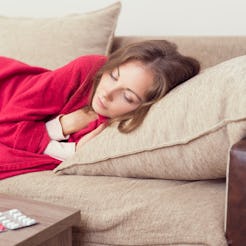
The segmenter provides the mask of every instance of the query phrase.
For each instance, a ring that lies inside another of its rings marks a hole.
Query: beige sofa
[[[61,175],[57,175],[52,171],[43,171],[45,172],[30,173],[6,179],[0,182],[0,192],[53,203],[81,209],[81,223],[79,227],[74,228],[73,235],[74,245],[92,246],[97,245],[205,245],[218,246],[227,245],[227,240],[225,236],[226,181],[225,177],[211,179],[191,180],[158,179],[150,178],[109,176]],[[155,37],[175,41],[182,52],[194,56],[202,62],[202,69],[212,66],[230,58],[246,54],[246,37]],[[137,40],[148,39],[153,37],[115,37],[113,49]],[[240,163],[245,165],[245,153]],[[232,223],[235,215],[230,218]],[[234,236],[233,232],[230,233],[232,239]],[[232,244],[235,245],[243,245],[246,241],[242,244]]]
[[[175,89],[160,102],[152,108],[142,126],[135,132],[126,136],[118,133],[114,126],[108,128],[72,158],[64,162],[53,171],[46,171],[26,174],[13,177],[0,181],[0,192],[80,209],[81,213],[81,225],[74,228],[73,235],[74,245],[88,246],[105,245],[111,246],[136,245],[199,245],[222,246],[229,242],[233,245],[245,245],[245,173],[245,141],[235,144],[245,136],[246,123],[245,98],[245,73],[246,37],[200,37],[196,36],[178,37],[114,37],[114,31],[121,4],[117,3],[111,7],[84,16],[76,15],[63,18],[45,19],[0,18],[0,54],[13,57],[31,64],[53,68],[60,66],[79,55],[90,53],[106,54],[130,42],[148,39],[166,39],[176,43],[181,53],[196,57],[202,64],[202,73]],[[230,202],[227,209],[227,190],[226,180],[229,185],[228,197]],[[232,172],[225,173],[231,161]],[[224,234],[227,228],[228,241]]]

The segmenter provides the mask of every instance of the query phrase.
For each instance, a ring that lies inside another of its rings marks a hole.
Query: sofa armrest
[[[246,245],[246,184],[246,138],[233,145],[230,151],[230,157],[227,184],[228,184],[227,189],[227,214],[226,231],[226,235],[228,242],[228,244],[233,246]]]

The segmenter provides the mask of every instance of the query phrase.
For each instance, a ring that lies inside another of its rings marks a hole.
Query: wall
[[[115,35],[246,35],[246,0],[122,0],[122,10]],[[0,0],[0,15],[17,16],[32,16],[41,17],[60,16],[72,13],[83,13],[102,8],[117,1],[118,0]]]

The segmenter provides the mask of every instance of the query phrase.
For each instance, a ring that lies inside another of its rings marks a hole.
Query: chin
[[[98,114],[100,114],[100,111],[98,107],[96,106],[98,105],[94,105],[96,104],[92,102],[92,109]]]
[[[93,97],[95,98],[92,101],[92,108],[96,113],[106,117],[111,118],[108,114],[107,110],[108,109],[103,106],[105,105],[101,105],[99,99],[98,101],[97,97]]]
[[[105,111],[100,108],[100,107],[96,105],[97,104],[92,102],[92,108],[96,113],[106,117],[108,117]]]

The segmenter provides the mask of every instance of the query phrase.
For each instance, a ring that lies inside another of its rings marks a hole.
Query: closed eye
[[[112,72],[109,73],[109,74],[111,78],[115,81],[119,80],[114,76]]]
[[[119,70],[118,69],[119,68],[115,69],[109,73],[110,76],[114,81],[118,81],[119,77]]]
[[[134,102],[133,99],[129,98],[125,93],[124,96],[125,100],[129,103],[133,103]]]
[[[125,100],[129,103],[132,103],[136,104],[140,103],[140,101],[132,91],[128,89],[125,90],[123,95]]]

